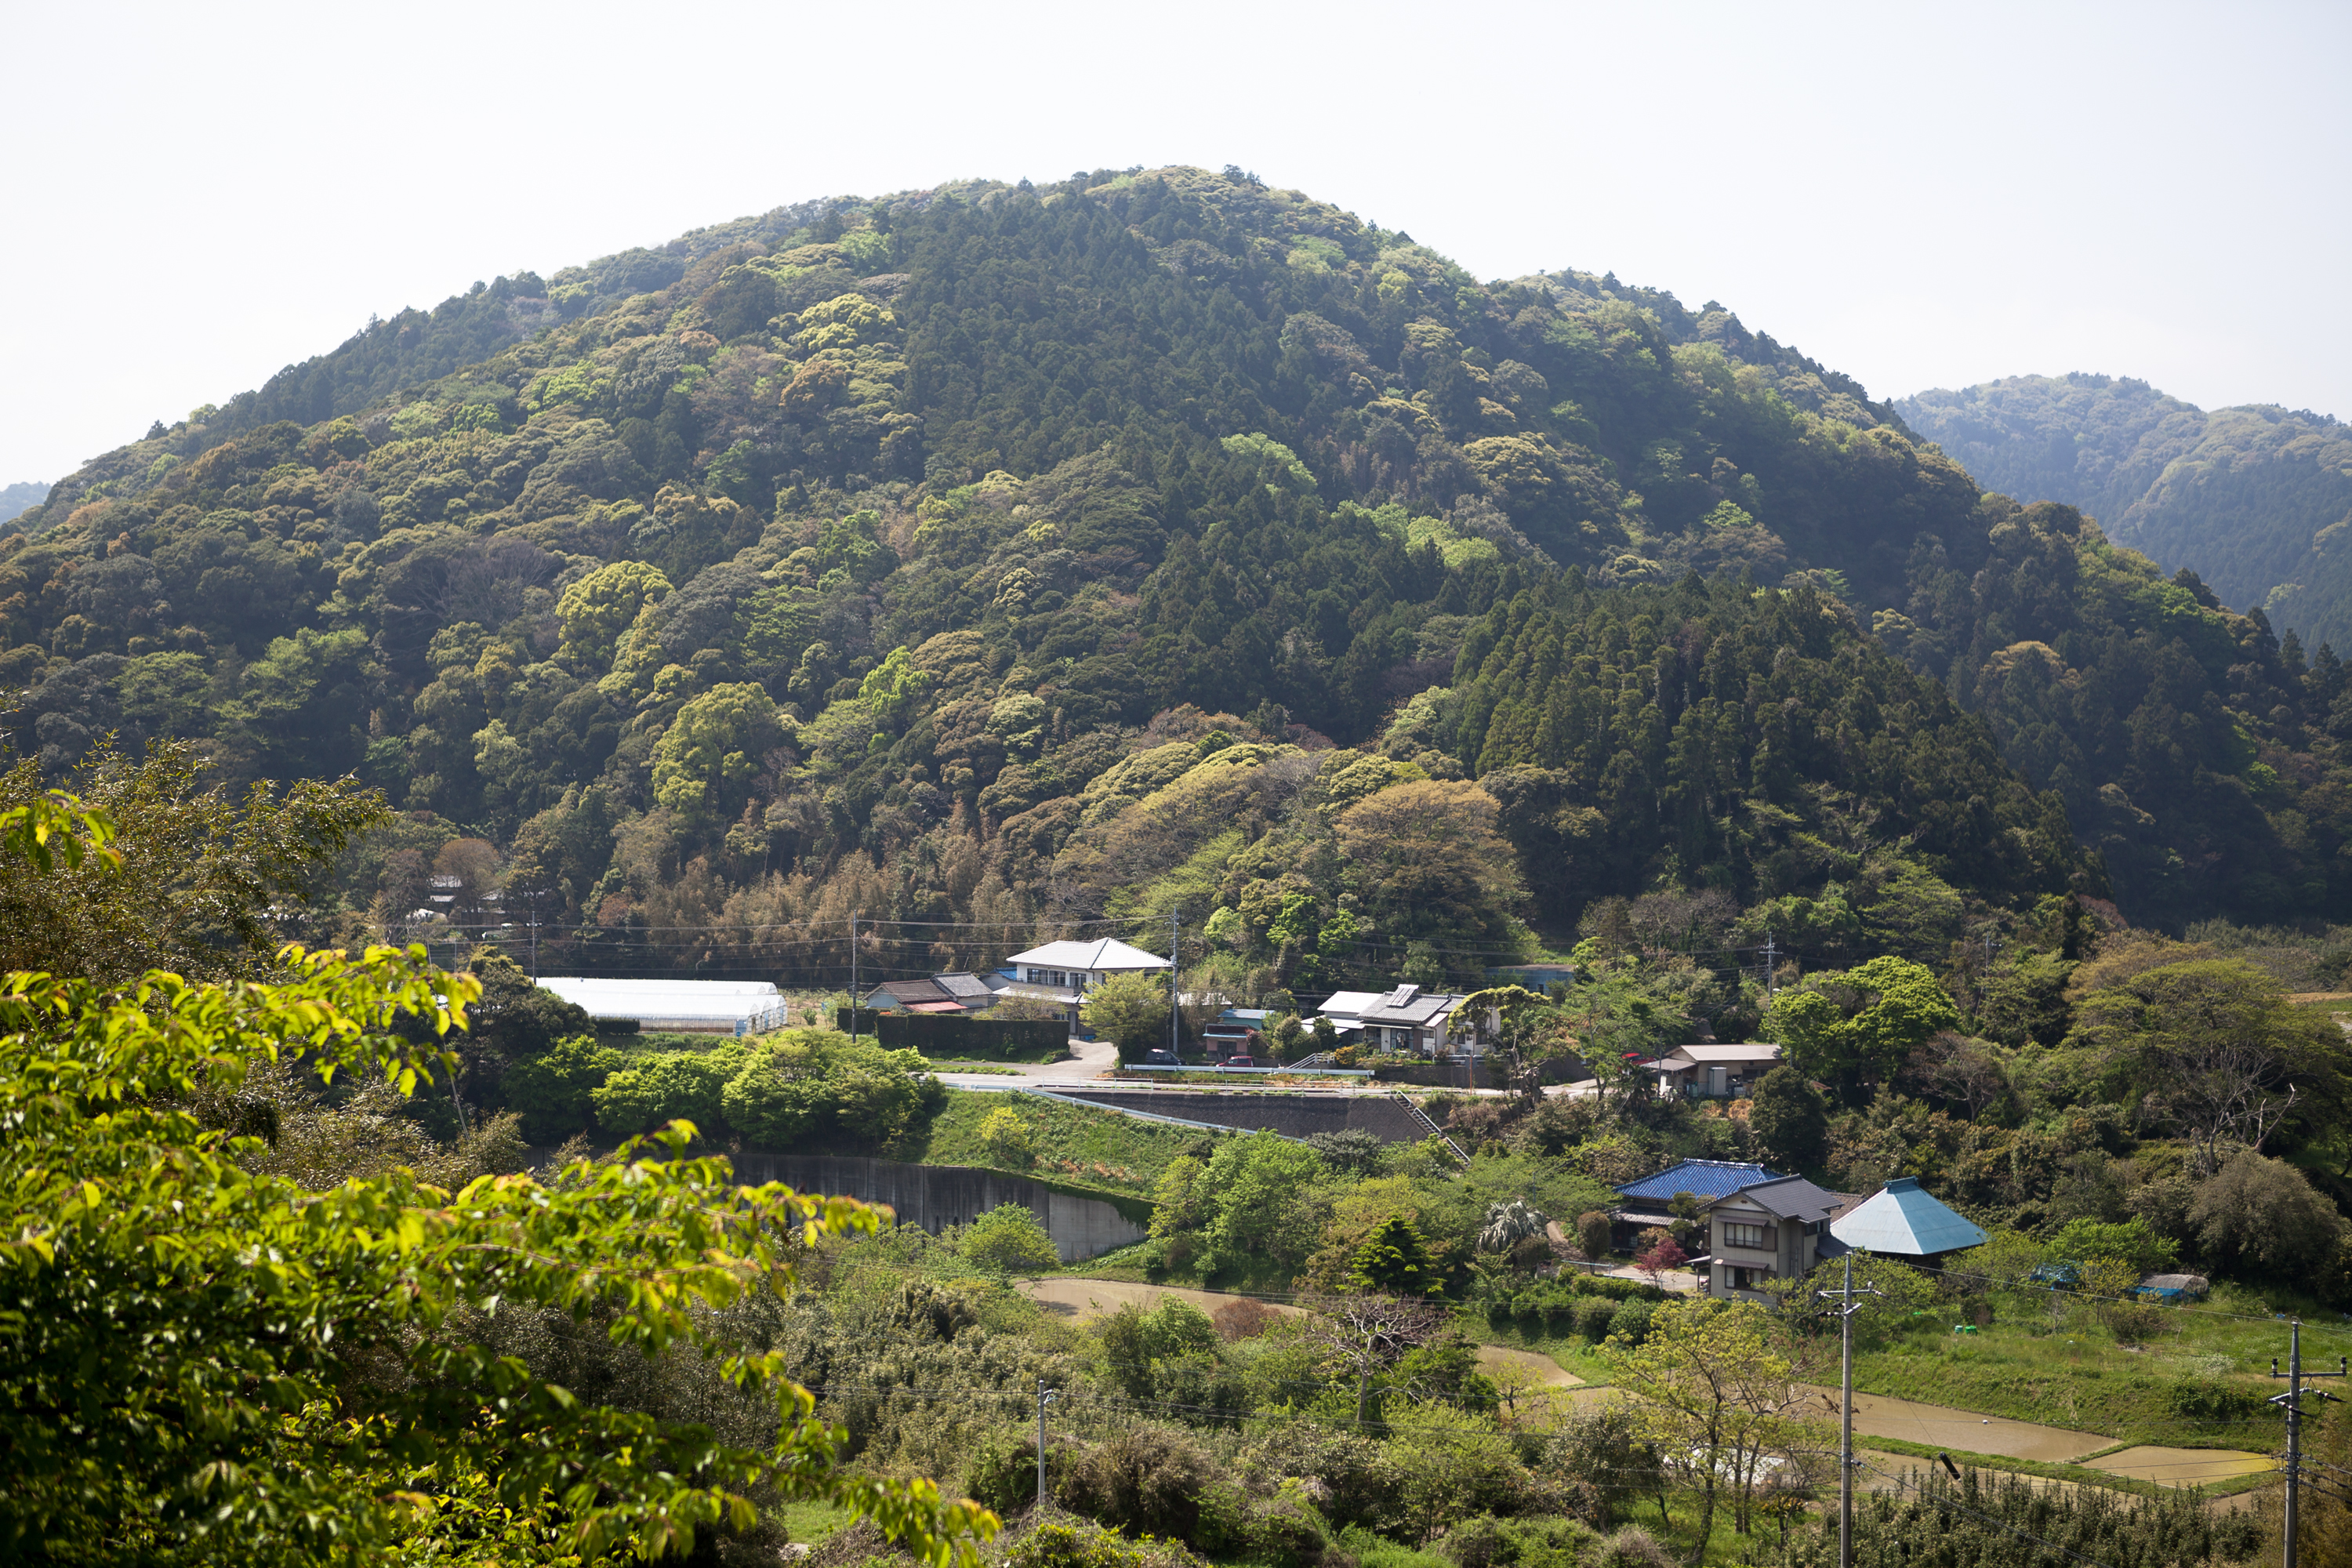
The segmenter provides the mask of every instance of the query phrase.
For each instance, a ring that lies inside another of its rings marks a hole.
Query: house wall
[[[1708,1213],[1710,1249],[1715,1257],[1709,1270],[1708,1293],[1719,1297],[1762,1299],[1753,1289],[1740,1289],[1732,1287],[1732,1269],[1740,1268],[1759,1270],[1768,1277],[1792,1278],[1801,1276],[1811,1268],[1819,1240],[1801,1221],[1786,1221],[1736,1195],[1718,1202]],[[1759,1245],[1733,1245],[1727,1237],[1731,1226],[1758,1226],[1763,1231]]]

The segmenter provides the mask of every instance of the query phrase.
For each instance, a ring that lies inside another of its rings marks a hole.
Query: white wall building
[[[1073,1030],[1079,1026],[1079,1008],[1086,992],[1113,974],[1171,971],[1171,961],[1113,938],[1088,942],[1069,940],[1054,941],[1013,956],[1004,966],[1015,976],[1003,994],[1029,997],[1062,1005]]]

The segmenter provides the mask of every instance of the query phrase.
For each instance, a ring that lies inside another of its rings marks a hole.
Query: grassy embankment
[[[919,1141],[902,1156],[923,1163],[980,1166],[1102,1194],[1147,1198],[1167,1165],[1184,1151],[1201,1146],[1215,1136],[1205,1131],[1142,1121],[1121,1114],[1027,1095],[950,1089],[948,1105]],[[981,1140],[982,1128],[991,1113],[1009,1107],[1029,1126],[1035,1159],[1027,1165],[1010,1164],[992,1157]]]

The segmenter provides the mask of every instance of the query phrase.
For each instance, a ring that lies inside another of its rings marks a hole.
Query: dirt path
[[[1137,1282],[1061,1277],[1020,1280],[1018,1289],[1057,1314],[1079,1322],[1111,1314],[1129,1302],[1149,1310],[1166,1298],[1181,1299],[1212,1314],[1219,1307],[1234,1300],[1254,1299],[1230,1293]],[[1262,1303],[1278,1314],[1296,1315],[1301,1310],[1280,1303]]]
[[[1584,1381],[1562,1369],[1550,1358],[1534,1352],[1496,1345],[1481,1345],[1475,1355],[1481,1369],[1492,1378],[1499,1373],[1514,1379],[1525,1378],[1534,1385],[1548,1387],[1588,1387]]]
[[[2068,1462],[2110,1446],[2113,1440],[2099,1435],[2012,1420],[1948,1407],[1857,1392],[1855,1398],[1855,1430],[1863,1435],[1897,1439],[1981,1454],[2052,1462]],[[1816,1387],[1831,1414],[1837,1410],[1838,1392],[1832,1388]]]

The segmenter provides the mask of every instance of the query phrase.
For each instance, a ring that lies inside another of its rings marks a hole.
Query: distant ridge
[[[1961,389],[1925,391],[1895,405],[1911,429],[1937,444],[1982,484],[2021,501],[2056,500],[2091,512],[2112,540],[2143,552],[2168,569],[2191,568],[2234,608],[2261,609],[2278,630],[2296,629],[2306,645],[2352,643],[2352,531],[2338,526],[2352,520],[2352,432],[2333,416],[2266,404],[2206,412],[2136,379],[2075,373],[2062,376],[2018,376]]]

